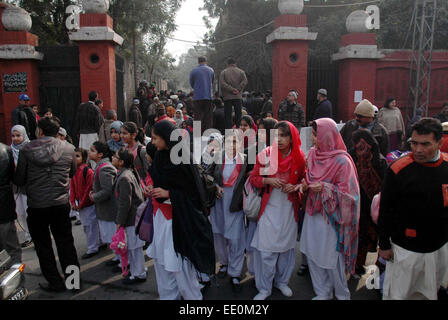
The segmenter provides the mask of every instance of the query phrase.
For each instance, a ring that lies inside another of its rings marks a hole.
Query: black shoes
[[[81,258],[83,259],[87,259],[91,258],[96,255],[98,254],[98,250],[97,252],[88,253],[84,254]]]
[[[232,285],[232,291],[235,293],[240,293],[242,289],[241,286],[239,278],[235,277],[232,277],[230,280],[230,281]]]
[[[297,275],[300,276],[304,276],[308,274],[309,272],[309,267],[307,265],[301,264],[297,272]]]
[[[75,223],[76,226],[78,226],[82,224],[83,223],[79,220],[78,219]]]
[[[448,300],[448,289],[446,288],[440,288],[438,292],[438,300]]]
[[[365,273],[366,272],[364,267],[362,266],[356,266],[355,269],[355,275],[360,278],[361,278]]]
[[[221,265],[218,272],[217,276],[222,279],[223,278],[225,278],[227,274],[227,265]]]
[[[142,283],[146,281],[146,278],[140,278],[136,277],[132,279],[131,279],[128,277],[124,279],[123,278],[122,283],[125,285],[132,285]]]
[[[99,246],[99,250],[105,250],[109,247],[107,243],[105,243]]]
[[[49,284],[45,284],[39,283],[39,286],[43,291],[53,293],[58,293],[66,291],[66,289],[64,286],[58,287],[60,286],[54,286]]]
[[[28,240],[26,241],[21,244],[21,248],[25,248],[33,244],[33,241],[32,240]]]
[[[122,267],[121,267],[117,265],[112,268],[112,272],[117,273],[122,273]],[[130,265],[128,265],[128,270],[130,267]]]

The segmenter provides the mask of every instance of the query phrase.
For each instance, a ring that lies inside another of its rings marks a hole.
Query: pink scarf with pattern
[[[342,138],[333,120],[328,118],[325,118],[316,120],[317,126],[317,138],[318,148],[314,147],[310,150],[307,161],[307,171],[306,180],[309,185],[318,182],[322,182],[323,188],[321,192],[315,193],[310,190],[305,211],[311,216],[316,213],[321,213],[326,221],[332,225],[336,232],[338,240],[336,250],[343,253],[345,257],[346,268],[350,273],[354,274],[356,260],[358,247],[358,233],[360,209],[360,192],[357,174],[356,167],[351,157],[348,153]]]

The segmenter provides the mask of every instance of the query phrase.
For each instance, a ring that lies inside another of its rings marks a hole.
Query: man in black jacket
[[[1,206],[0,215],[0,251],[5,250],[11,258],[11,264],[21,263],[21,256],[22,252],[17,235],[15,224],[17,217],[15,210],[15,204],[12,185],[14,174],[14,164],[12,152],[10,147],[0,143],[0,208]]]
[[[448,285],[448,156],[440,152],[442,141],[442,126],[437,119],[423,118],[413,126],[411,141],[412,153],[395,161],[387,170],[382,190],[378,222],[379,244],[379,254],[387,263],[383,290],[384,294],[383,299],[405,300],[412,299],[425,299],[436,300],[439,287]]]
[[[91,145],[96,141],[98,141],[98,136],[100,128],[104,121],[104,118],[99,108],[95,103],[98,98],[98,94],[95,90],[89,93],[89,101],[80,105],[78,109],[74,123],[74,133],[79,135],[79,147],[84,149],[89,150]]]
[[[314,113],[313,120],[316,120],[322,118],[333,118],[333,111],[331,102],[328,100],[327,95],[327,90],[325,89],[319,89],[318,92],[317,97],[318,101],[319,101]]]
[[[48,118],[42,118],[38,123],[40,138],[31,142],[21,149],[15,174],[14,183],[18,186],[25,186],[28,204],[28,216],[27,221],[30,233],[34,243],[40,266],[43,275],[48,282],[48,285],[39,284],[44,291],[60,292],[65,290],[66,286],[58,271],[51,241],[50,230],[55,241],[62,270],[67,277],[66,271],[68,266],[79,266],[71,228],[69,199],[68,194],[70,184],[69,180],[74,174],[76,170],[76,161],[74,147],[70,144],[55,138],[59,131],[59,125],[55,120]]]

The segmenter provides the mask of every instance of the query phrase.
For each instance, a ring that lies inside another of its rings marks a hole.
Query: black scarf
[[[150,173],[154,183],[154,187],[159,187],[169,191],[173,212],[172,229],[173,227],[173,240],[175,252],[188,259],[200,273],[215,274],[215,257],[212,227],[206,215],[200,197],[197,195],[200,194],[200,180],[196,169],[193,165],[187,164],[174,165],[170,159],[170,150],[165,150],[155,152],[153,163],[150,169]],[[154,133],[166,141],[169,149],[175,145],[167,140],[176,126],[164,123],[160,125],[163,121],[155,125],[154,129]],[[162,202],[167,199],[156,199]]]

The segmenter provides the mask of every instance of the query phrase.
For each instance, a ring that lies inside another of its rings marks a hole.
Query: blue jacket
[[[194,91],[194,100],[212,100],[212,89],[214,78],[214,70],[206,65],[199,65],[191,71],[190,76],[190,84]]]

